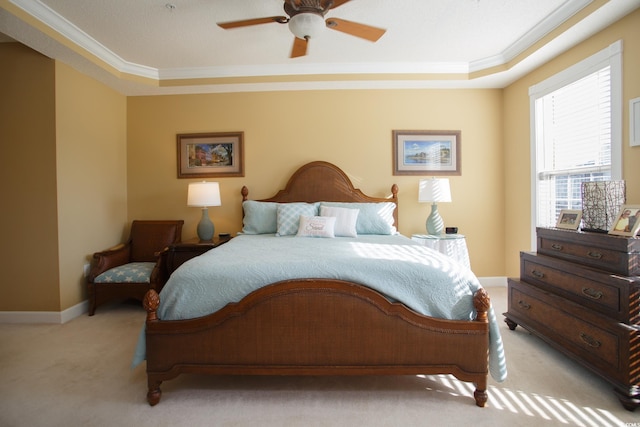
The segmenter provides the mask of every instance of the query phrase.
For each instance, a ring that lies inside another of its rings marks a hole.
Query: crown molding
[[[455,74],[475,72],[506,64],[573,15],[594,1],[592,0],[573,0],[565,3],[546,18],[538,25],[501,53],[469,63],[442,63],[410,62],[391,64],[383,63],[335,64],[296,64],[265,66],[239,66],[159,69],[126,61],[59,14],[38,0],[8,0],[13,4],[49,27],[73,43],[121,73],[160,81],[165,80],[183,80],[205,78],[241,77],[260,76],[356,74]]]
[[[572,0],[565,2],[533,29],[498,54],[470,62],[414,62],[392,63],[297,64],[254,66],[227,66],[159,69],[126,61],[39,0],[1,0],[4,5],[0,10],[0,31],[52,58],[60,59],[126,95],[140,95],[194,93],[213,93],[284,90],[466,88],[503,88],[523,75],[640,6],[640,0],[610,0],[595,8],[601,1],[589,0]],[[541,40],[590,4],[594,10],[573,25],[541,44]],[[526,57],[517,58],[529,49]]]

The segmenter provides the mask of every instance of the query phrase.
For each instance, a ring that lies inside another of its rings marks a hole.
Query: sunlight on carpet
[[[489,385],[488,388],[489,400],[488,404],[494,408],[529,417],[537,417],[547,421],[553,421],[567,425],[585,427],[618,427],[626,424],[607,410],[587,407],[580,407],[566,399],[561,399],[550,396],[544,396],[534,393],[528,393],[523,391]],[[461,381],[450,375],[416,375],[419,377],[437,383],[434,387],[426,387],[427,390],[438,392],[445,392],[453,396],[464,396],[472,398],[475,388],[473,384]]]

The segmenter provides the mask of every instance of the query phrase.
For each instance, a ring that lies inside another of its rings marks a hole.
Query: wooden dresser
[[[511,330],[520,325],[610,382],[624,407],[633,411],[640,403],[640,238],[633,238],[552,228],[537,228],[537,253],[521,252],[520,279],[508,279],[508,309],[505,320]]]

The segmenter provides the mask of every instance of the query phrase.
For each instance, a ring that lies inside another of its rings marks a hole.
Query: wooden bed
[[[188,320],[166,321],[158,319],[159,295],[152,289],[147,294],[143,303],[147,311],[146,330],[146,348],[148,387],[147,401],[155,406],[161,399],[161,383],[184,373],[244,375],[381,375],[452,374],[460,380],[475,383],[474,397],[477,406],[483,407],[487,400],[489,330],[487,316],[490,305],[488,294],[481,288],[473,298],[477,315],[474,321],[443,320],[418,314],[400,303],[392,303],[376,291],[358,284],[337,280],[302,279],[284,281],[268,285],[208,316]],[[392,186],[392,198],[368,197],[354,187],[345,173],[330,163],[314,162],[303,166],[292,175],[285,189],[265,201],[286,202],[305,202],[328,201],[351,202],[397,202],[397,186]],[[247,199],[248,191],[243,187],[243,200]],[[397,207],[394,216],[397,224]]]

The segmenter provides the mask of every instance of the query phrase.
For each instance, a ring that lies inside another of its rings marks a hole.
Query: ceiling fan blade
[[[291,58],[301,57],[306,55],[307,48],[308,44],[308,40],[306,39],[301,39],[297,37],[294,37],[294,42],[291,53]]]
[[[326,23],[328,28],[346,33],[347,34],[368,40],[374,42],[376,41],[385,34],[386,30],[379,28],[363,24],[337,18],[327,18]]]
[[[273,16],[271,17],[267,17],[236,21],[217,23],[217,25],[225,29],[235,28],[249,26],[263,24],[275,22],[280,23],[286,23],[288,20],[288,18],[283,16]]]

